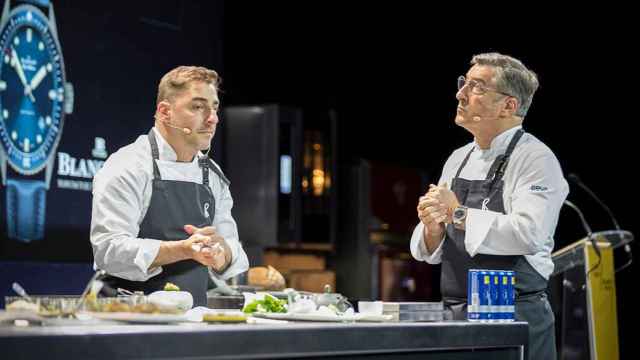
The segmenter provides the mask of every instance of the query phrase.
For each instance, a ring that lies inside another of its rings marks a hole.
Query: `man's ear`
[[[157,116],[159,116],[161,120],[165,120],[170,117],[171,108],[170,107],[170,103],[166,101],[162,101],[157,105],[156,112]]]
[[[504,111],[509,115],[514,115],[517,111],[520,105],[518,99],[514,97],[511,96],[507,97],[507,98],[505,102]]]

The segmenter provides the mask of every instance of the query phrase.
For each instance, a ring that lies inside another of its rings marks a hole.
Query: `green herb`
[[[166,291],[180,291],[180,288],[176,285],[170,282],[167,282],[165,285],[163,290]]]
[[[287,301],[278,299],[266,293],[263,300],[255,300],[248,304],[244,307],[243,312],[248,313],[260,312],[283,313],[287,311],[285,306],[287,303]]]

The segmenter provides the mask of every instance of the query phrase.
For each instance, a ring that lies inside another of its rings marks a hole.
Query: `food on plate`
[[[102,305],[101,310],[103,312],[132,312],[132,308],[129,304],[122,302],[116,301],[112,301]]]
[[[316,303],[310,299],[299,298],[289,305],[288,313],[303,314],[311,313],[316,311],[317,307]]]
[[[193,307],[193,297],[190,292],[182,291],[157,291],[152,293],[147,296],[147,302],[154,304],[161,308],[166,309],[177,309],[183,311],[187,311]]]
[[[180,291],[180,288],[176,285],[170,282],[167,282],[165,285],[163,290],[166,291]]]
[[[328,305],[325,305],[319,306],[317,310],[316,311],[317,314],[331,316],[342,315],[342,314],[336,306],[332,304]]]
[[[21,299],[13,302],[7,305],[6,306],[6,310],[9,311],[24,311],[39,312],[40,308],[41,307],[37,304],[33,303]]]
[[[211,313],[203,315],[203,321],[206,322],[246,322],[247,316],[240,312],[235,312],[231,313]]]
[[[243,312],[250,314],[256,312],[263,312],[284,313],[288,311],[286,307],[287,301],[278,299],[271,295],[265,293],[262,300],[258,299],[254,300],[249,303],[243,308]]]
[[[100,299],[102,303],[99,308],[94,310],[98,312],[136,313],[153,314],[175,314],[182,313],[182,311],[174,306],[161,306],[151,303],[141,303],[134,305],[127,303],[126,300],[115,298],[109,298],[107,299]]]

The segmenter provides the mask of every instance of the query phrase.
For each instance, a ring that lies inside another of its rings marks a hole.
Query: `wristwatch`
[[[64,65],[53,7],[49,0],[17,1],[18,5],[12,8],[8,0],[4,4],[0,24],[0,119],[0,166],[2,181],[6,195],[7,230],[9,238],[24,242],[42,239],[44,235],[46,192],[50,185],[56,150],[62,133],[65,115],[73,111],[73,86],[66,82]]]
[[[456,227],[460,227],[465,224],[465,220],[467,216],[467,209],[469,209],[465,206],[458,206],[453,210],[452,217],[452,222]]]

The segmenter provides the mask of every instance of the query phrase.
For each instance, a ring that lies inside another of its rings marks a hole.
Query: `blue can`
[[[467,317],[469,321],[487,321],[489,318],[490,295],[491,281],[489,271],[485,270],[470,269],[468,272],[468,282]]]
[[[515,291],[516,275],[514,271],[506,271],[506,286],[503,303],[504,312],[503,319],[505,321],[515,321]]]
[[[508,275],[508,271],[498,271],[499,287],[498,291],[499,295],[498,304],[498,320],[502,321],[506,320],[508,316],[509,286],[510,280]]]
[[[489,287],[489,297],[488,306],[487,321],[491,322],[495,322],[499,321],[501,316],[500,312],[501,308],[499,302],[499,288],[500,284],[499,271],[490,270],[492,271],[488,271],[490,284]]]

